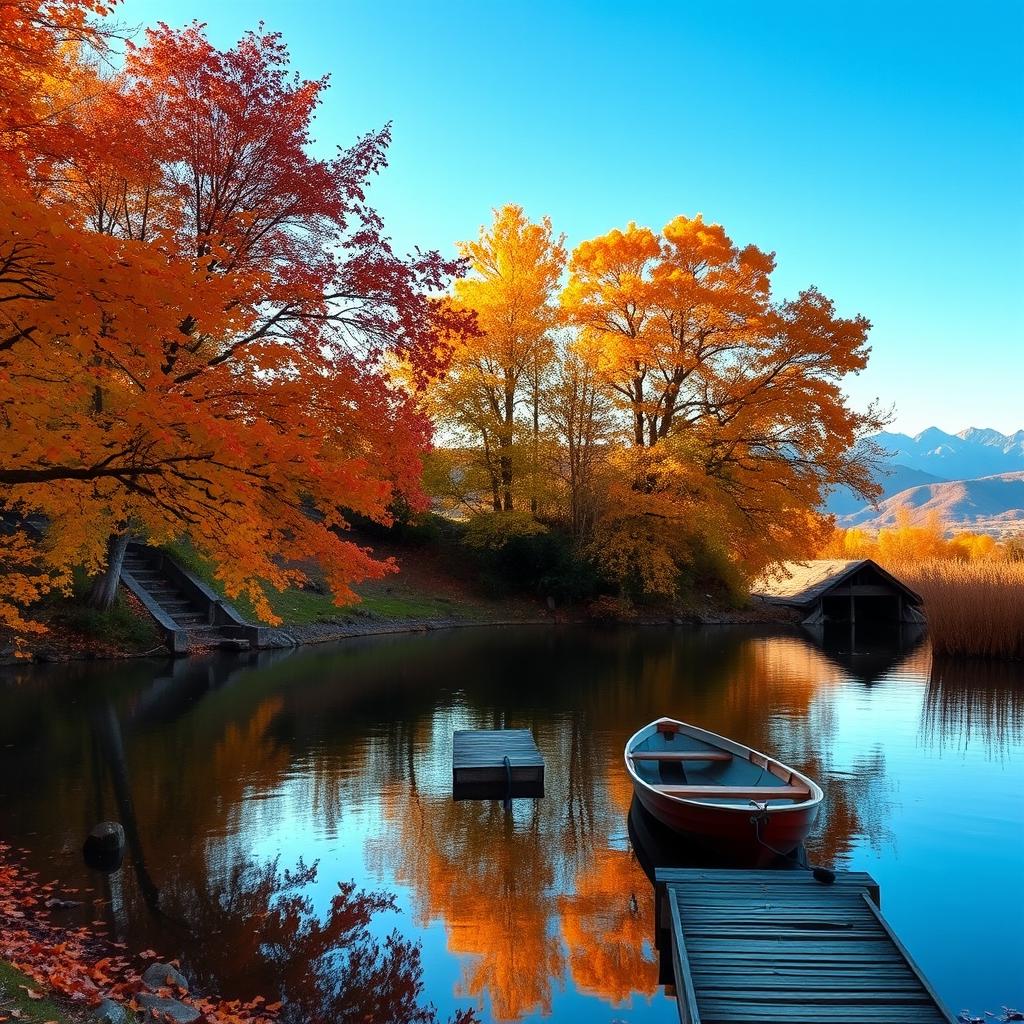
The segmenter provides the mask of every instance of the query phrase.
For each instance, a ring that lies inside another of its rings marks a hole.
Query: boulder
[[[120,1004],[110,999],[103,999],[101,1003],[93,1009],[90,1019],[98,1024],[129,1024],[136,1019],[133,1015]]]
[[[188,991],[188,983],[185,977],[172,965],[158,962],[153,962],[142,975],[142,981],[151,991],[155,992],[163,988],[172,988],[183,993]]]
[[[152,1011],[156,1011],[156,1019],[172,1022],[176,1024],[190,1024],[200,1018],[201,1014],[195,1007],[187,1005],[175,999],[156,995],[149,993],[141,993],[136,996],[136,1000],[146,1012],[148,1016],[153,1017]]]
[[[86,863],[91,867],[106,872],[111,872],[119,868],[123,858],[126,841],[124,828],[117,822],[106,821],[98,824],[91,830],[83,845],[83,855]]]

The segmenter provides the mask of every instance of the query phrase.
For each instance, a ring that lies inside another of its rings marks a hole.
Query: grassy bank
[[[539,602],[513,595],[501,597],[484,593],[472,577],[471,568],[458,558],[458,549],[446,543],[400,544],[374,539],[366,541],[380,558],[395,557],[399,571],[380,580],[368,581],[354,586],[360,601],[344,606],[336,605],[315,565],[305,567],[311,581],[307,588],[290,588],[280,592],[270,587],[266,590],[269,606],[285,627],[296,626],[422,621],[449,621],[486,622],[490,620],[534,616]],[[216,578],[213,564],[200,556],[186,539],[164,546],[170,555],[222,595],[223,587]],[[240,614],[252,622],[262,621],[248,595],[229,598]]]
[[[41,992],[38,984],[12,967],[4,961],[0,961],[0,1020],[15,1020],[25,1024],[73,1024],[74,1018],[70,1017],[56,1003]]]
[[[992,560],[971,561],[930,560],[904,563],[888,563],[886,567],[920,594],[924,602],[933,649],[939,654],[1015,659],[1024,659],[1024,563]]]
[[[101,611],[87,605],[91,582],[84,571],[76,570],[70,593],[53,592],[32,610],[32,617],[46,627],[46,632],[29,637],[29,649],[41,660],[62,660],[68,658],[99,658],[133,656],[161,650],[163,640],[150,616],[132,595],[122,590],[111,609]],[[0,633],[0,662],[5,653],[13,650],[13,638]]]

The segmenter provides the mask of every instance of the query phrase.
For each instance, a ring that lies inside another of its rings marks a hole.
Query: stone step
[[[209,618],[207,614],[196,612],[177,613],[171,616],[178,625],[186,627],[190,625],[209,625]]]

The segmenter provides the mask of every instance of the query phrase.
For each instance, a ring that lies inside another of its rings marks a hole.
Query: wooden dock
[[[499,730],[463,730],[454,732],[453,745],[453,794],[456,799],[471,798],[497,798],[523,796],[543,796],[544,778],[544,761],[530,731],[526,729],[503,729]]]
[[[953,1019],[879,911],[879,888],[868,873],[840,872],[831,886],[817,882],[805,871],[767,871],[660,869],[656,872],[658,933],[662,950],[670,951],[682,1024],[950,1024]]]

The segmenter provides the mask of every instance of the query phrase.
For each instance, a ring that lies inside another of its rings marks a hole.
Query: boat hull
[[[779,854],[787,855],[795,851],[806,838],[817,819],[818,806],[781,813],[776,811],[756,828],[751,820],[756,808],[744,811],[670,799],[653,791],[648,787],[634,782],[635,796],[645,811],[668,828],[721,855],[722,859],[741,866],[765,866],[777,860]]]

